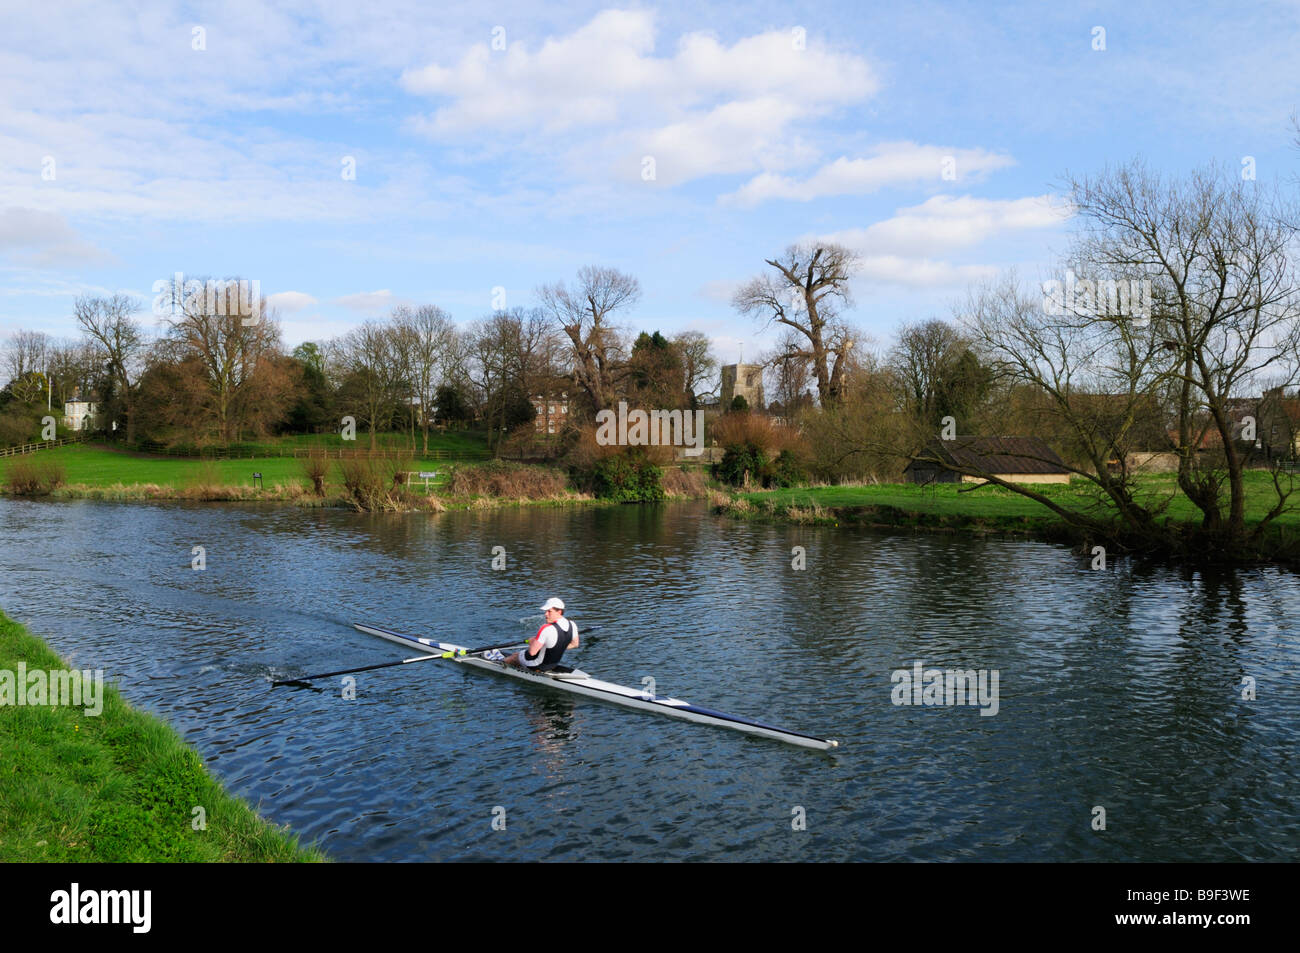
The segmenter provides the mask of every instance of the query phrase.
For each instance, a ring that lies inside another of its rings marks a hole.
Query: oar
[[[518,639],[508,643],[493,645],[475,649],[463,649],[457,652],[445,652],[414,657],[392,662],[381,663],[342,670],[302,676],[294,679],[272,681],[272,687],[295,684],[301,684],[311,680],[398,666],[435,659],[445,659],[476,654],[492,650],[512,647],[522,644]]]
[[[295,684],[304,684],[308,681],[335,676],[398,666],[435,659],[449,659],[479,654],[496,649],[511,648],[525,643],[519,639],[508,643],[498,644],[472,649],[462,649],[456,652],[446,652],[424,655],[391,662],[373,664],[349,669],[303,676],[292,679],[272,681],[272,687]],[[591,631],[601,628],[600,623],[589,627],[584,631]],[[580,629],[580,636],[584,633]]]

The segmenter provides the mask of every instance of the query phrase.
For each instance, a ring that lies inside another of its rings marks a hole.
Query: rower
[[[579,648],[578,628],[574,622],[563,617],[565,607],[563,601],[557,598],[550,598],[541,608],[545,621],[534,637],[529,642],[526,650],[512,654],[503,660],[506,664],[539,671],[549,671],[556,667],[567,648]]]

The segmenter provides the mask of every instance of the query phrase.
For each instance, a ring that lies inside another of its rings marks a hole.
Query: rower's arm
[[[575,623],[571,623],[573,629],[573,633],[569,648],[575,649],[579,647],[579,633],[577,625]]]
[[[535,657],[545,649],[545,643],[542,638],[542,634],[545,629],[544,625],[528,643],[528,650],[530,657]]]

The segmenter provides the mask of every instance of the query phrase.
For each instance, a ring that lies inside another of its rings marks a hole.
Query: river
[[[1113,559],[1100,571],[1065,547],[1032,541],[731,522],[694,503],[647,507],[540,507],[440,514],[370,514],[264,506],[19,501],[0,499],[0,606],[80,668],[102,668],[133,704],[162,716],[187,738],[227,788],[340,860],[748,860],[1209,861],[1294,859],[1300,844],[1299,578],[1276,569],[1210,573]],[[359,674],[353,699],[336,678],[311,689],[270,687],[271,679],[401,658],[402,649],[351,629],[351,621],[369,621],[474,646],[532,633],[542,600],[560,596],[577,622],[601,626],[569,660],[605,680],[639,687],[649,675],[657,693],[840,741],[828,754],[568,696],[435,662]],[[894,676],[920,662],[924,669],[997,672],[997,706],[897,705]],[[1254,679],[1256,698],[1243,698],[1243,678]],[[493,569],[495,546],[504,549],[505,569]],[[206,568],[191,568],[201,546]],[[802,546],[807,568],[792,568]]]

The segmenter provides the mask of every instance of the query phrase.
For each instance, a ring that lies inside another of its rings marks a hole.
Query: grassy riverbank
[[[197,754],[165,722],[130,707],[112,686],[104,685],[102,715],[92,716],[82,707],[0,705],[0,862],[234,861],[239,862],[319,861],[326,859],[319,851],[299,846],[295,837],[263,820],[249,806],[226,792],[206,770]],[[0,612],[0,671],[16,672],[21,661],[28,670],[58,671],[68,668],[44,643]],[[199,807],[207,829],[194,830]]]
[[[125,501],[270,502],[312,507],[335,507],[390,511],[438,511],[525,505],[561,505],[608,502],[571,489],[565,469],[503,463],[438,460],[325,460],[323,494],[317,494],[300,458],[270,457],[219,460],[149,455],[95,445],[76,445],[0,460],[0,495],[38,495],[46,498]],[[669,498],[704,498],[704,477],[671,468],[665,472],[664,487]],[[21,467],[42,486],[16,491],[21,482],[9,479]],[[393,485],[393,468],[400,469],[409,479],[402,487]],[[438,474],[427,483],[408,474],[431,471]],[[261,486],[254,486],[252,473],[262,473]]]
[[[37,466],[54,465],[62,469],[65,487],[86,491],[138,486],[151,486],[180,491],[206,484],[223,486],[235,490],[253,490],[253,473],[261,473],[263,487],[311,487],[301,458],[273,456],[214,460],[185,457],[172,457],[130,452],[93,444],[82,444],[44,450],[26,456],[0,459],[0,484],[6,484],[10,468],[23,460]],[[431,481],[431,486],[445,484],[449,461],[412,459],[406,465],[410,470],[439,472],[439,477]],[[331,467],[336,473],[338,463],[330,460]]]
[[[1075,544],[1097,542],[1039,503],[1001,487],[946,484],[927,487],[882,484],[878,485],[799,488],[741,493],[711,493],[710,500],[715,512],[734,517],[807,524],[854,525],[899,530],[1009,534]],[[1138,497],[1151,508],[1165,507],[1158,519],[1164,525],[1170,545],[1169,554],[1195,557],[1200,551],[1189,532],[1200,524],[1201,512],[1178,490],[1174,475],[1162,474],[1140,477]],[[1267,531],[1245,557],[1246,561],[1300,565],[1300,512],[1291,508],[1270,523]],[[1109,500],[1101,500],[1088,484],[1077,480],[1068,485],[1052,485],[1036,488],[1059,506],[1104,520],[1113,514]],[[1247,497],[1246,526],[1257,525],[1277,501],[1270,474],[1254,470],[1246,474]],[[1294,506],[1300,507],[1300,493]]]
[[[747,502],[757,515],[806,515],[821,511],[821,519],[829,522],[848,520],[860,522],[874,513],[887,523],[895,523],[897,514],[903,514],[921,525],[947,519],[985,520],[991,524],[1030,527],[1060,523],[1060,518],[1042,505],[1012,491],[990,485],[971,490],[971,485],[941,484],[924,487],[907,484],[796,488],[736,494]],[[1198,522],[1201,512],[1178,490],[1174,474],[1157,474],[1139,478],[1139,500],[1149,505],[1161,500],[1169,500],[1165,516],[1174,522]],[[1083,512],[1109,512],[1109,501],[1100,502],[1089,484],[1077,479],[1067,485],[1043,485],[1034,489],[1066,508]],[[1248,524],[1258,522],[1276,501],[1270,474],[1262,471],[1249,471],[1245,474],[1247,490],[1246,516]],[[1288,529],[1300,529],[1300,494],[1297,494],[1297,508],[1278,517],[1275,523]]]

